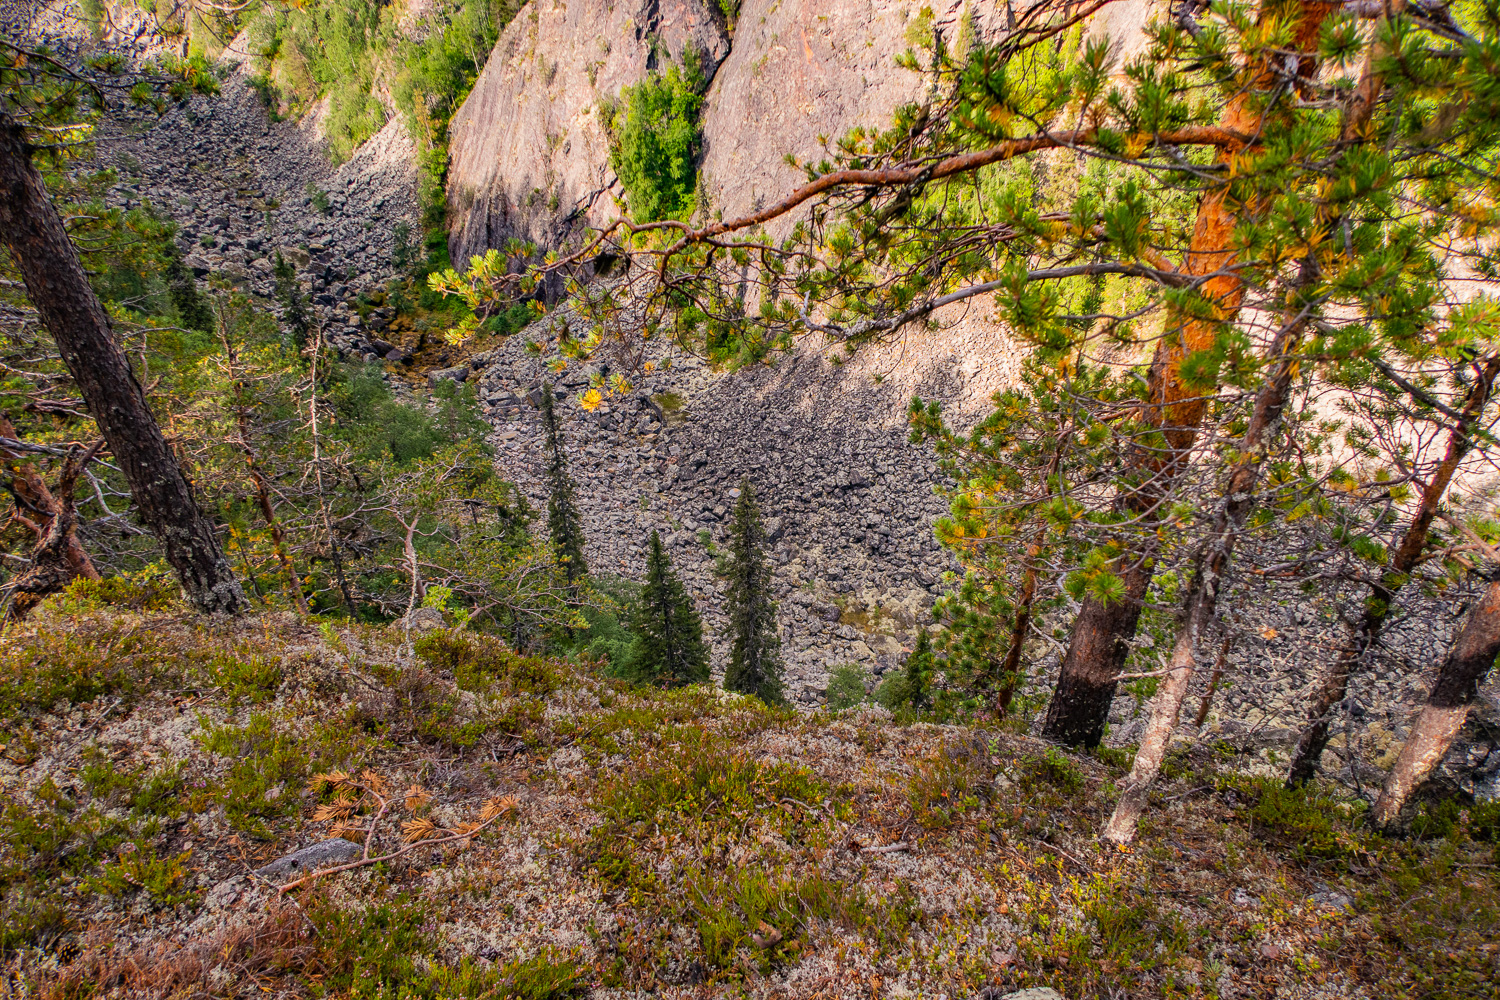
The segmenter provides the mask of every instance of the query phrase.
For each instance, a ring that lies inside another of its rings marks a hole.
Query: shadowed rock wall
[[[622,88],[641,80],[666,55],[675,60],[689,47],[704,55],[703,71],[711,76],[730,48],[723,16],[711,0],[532,0],[505,29],[470,95],[452,121],[448,196],[451,212],[450,245],[454,259],[461,262],[514,236],[556,246],[573,227],[614,217],[615,180],[608,164],[608,145],[600,113],[600,101],[617,99]]]

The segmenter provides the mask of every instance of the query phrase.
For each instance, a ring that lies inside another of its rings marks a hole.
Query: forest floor
[[[1053,987],[1065,997],[1500,997],[1500,810],[1428,806],[1412,839],[1389,840],[1362,829],[1358,811],[1328,794],[1289,794],[1238,769],[1232,750],[1186,749],[1171,759],[1134,849],[1106,849],[1095,837],[1129,759],[1123,751],[1069,754],[1000,726],[897,725],[882,709],[796,715],[703,686],[670,692],[624,685],[582,664],[519,656],[482,637],[436,628],[316,626],[285,612],[206,621],[160,593],[108,580],[54,599],[0,644],[0,994],[22,997],[192,996],[481,997],[997,997],[1025,987]],[[347,869],[279,892],[312,866]]]

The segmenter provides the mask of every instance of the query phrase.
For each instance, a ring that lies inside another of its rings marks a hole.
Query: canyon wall
[[[618,216],[622,191],[611,169],[600,106],[645,77],[664,58],[679,59],[689,46],[703,55],[703,73],[710,80],[703,112],[702,196],[707,210],[732,216],[797,185],[800,174],[784,158],[822,159],[822,139],[835,140],[855,125],[885,126],[898,106],[921,97],[930,83],[922,74],[897,67],[897,54],[930,45],[936,33],[949,45],[972,33],[991,34],[1003,20],[1003,7],[962,0],[745,0],[731,32],[715,0],[636,0],[609,5],[605,0],[535,0],[505,29],[473,91],[451,124],[449,186],[451,250],[458,262],[516,236],[555,246],[583,228]]]
[[[504,30],[472,92],[451,123],[449,186],[452,255],[459,262],[515,236],[554,246],[579,225],[612,217],[617,186],[609,167],[608,144],[601,116],[601,102],[618,97],[623,87],[639,81],[665,57],[678,58],[687,47],[702,53],[704,73],[712,75],[730,48],[724,17],[712,0],[533,0]]]

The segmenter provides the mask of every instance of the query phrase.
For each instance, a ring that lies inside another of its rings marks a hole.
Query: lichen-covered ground
[[[464,633],[313,624],[284,613],[209,622],[146,592],[95,587],[95,597],[56,600],[0,642],[0,995],[70,998],[115,996],[544,997],[992,997],[1027,986],[1052,986],[1068,997],[1500,997],[1500,816],[1494,808],[1433,804],[1419,819],[1420,836],[1390,841],[1363,831],[1356,810],[1331,797],[1291,795],[1239,772],[1229,750],[1187,749],[1175,756],[1133,851],[1106,850],[1095,838],[1128,756],[1068,754],[999,726],[898,725],[882,710],[797,716],[704,687],[669,692],[629,687],[578,665],[515,655],[493,641]],[[341,871],[279,893],[298,874],[254,872],[291,851],[338,836],[351,841]]]

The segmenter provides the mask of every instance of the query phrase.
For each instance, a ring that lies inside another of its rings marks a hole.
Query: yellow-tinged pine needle
[[[403,843],[410,844],[418,842],[431,837],[438,832],[438,828],[430,819],[418,818],[406,822],[402,824]]]
[[[494,817],[504,815],[508,817],[513,817],[519,813],[519,804],[514,796],[505,796],[501,798],[491,798],[484,803],[481,812],[481,822],[487,822]]]
[[[424,807],[432,800],[432,794],[419,785],[414,783],[407,790],[404,803],[407,811],[415,811]]]

